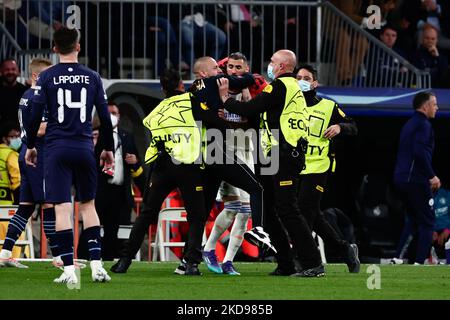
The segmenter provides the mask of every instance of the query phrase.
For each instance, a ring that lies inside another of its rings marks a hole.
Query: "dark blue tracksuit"
[[[405,226],[404,233],[409,229],[413,234],[418,236],[418,245],[416,257],[416,262],[421,263],[427,258],[432,241],[432,235],[435,219],[433,204],[433,195],[431,189],[429,180],[433,178],[435,174],[432,168],[432,156],[434,148],[434,133],[430,122],[426,116],[420,112],[415,112],[413,116],[404,126],[401,131],[396,165],[394,173],[394,182],[407,210],[408,221]]]

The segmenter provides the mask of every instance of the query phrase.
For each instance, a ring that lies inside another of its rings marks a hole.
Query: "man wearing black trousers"
[[[239,102],[229,97],[227,81],[220,79],[220,93],[225,109],[236,114],[251,118],[262,114],[263,125],[266,130],[260,142],[267,154],[271,154],[273,162],[274,155],[279,154],[279,171],[269,177],[263,177],[266,183],[263,182],[265,193],[269,196],[273,195],[273,200],[269,202],[265,201],[269,212],[265,214],[264,226],[269,233],[277,250],[277,259],[289,259],[290,244],[287,240],[287,232],[302,266],[302,270],[294,275],[301,277],[321,277],[325,275],[325,269],[321,262],[320,255],[307,222],[300,212],[297,201],[298,175],[304,166],[307,141],[307,122],[306,103],[293,73],[296,63],[296,56],[291,50],[279,50],[273,54],[267,72],[273,83],[264,88],[263,92],[248,102]],[[274,136],[275,130],[281,131],[279,139]]]
[[[333,141],[339,136],[352,136],[357,134],[356,123],[344,113],[334,101],[318,97],[316,89],[318,85],[317,74],[316,70],[310,65],[301,65],[297,73],[297,79],[306,101],[310,117],[309,139],[308,151],[306,155],[306,167],[301,173],[298,193],[300,211],[307,221],[310,227],[314,231],[324,240],[325,244],[341,253],[341,257],[346,263],[350,273],[358,273],[360,269],[360,263],[358,257],[358,249],[356,244],[351,244],[341,238],[335,230],[328,222],[321,211],[320,203],[327,186],[328,171],[334,172]]]
[[[149,183],[147,185],[144,208],[134,224],[129,238],[126,242],[119,262],[112,266],[111,271],[118,273],[125,273],[131,264],[132,259],[139,249],[150,224],[156,224],[162,203],[168,194],[175,188],[179,188],[186,208],[189,225],[189,233],[184,252],[185,266],[184,275],[201,275],[197,265],[202,261],[201,246],[203,232],[208,212],[205,207],[205,191],[201,166],[197,161],[201,154],[201,147],[202,138],[199,133],[201,128],[197,127],[196,121],[201,121],[205,124],[226,129],[226,122],[218,117],[217,113],[201,106],[197,98],[189,93],[184,93],[184,87],[179,73],[172,70],[167,70],[160,78],[161,85],[167,97],[144,119],[143,124],[151,131],[152,141],[147,151],[145,161],[152,164],[152,170]]]
[[[126,225],[130,224],[131,211],[134,206],[134,198],[132,194],[132,180],[137,184],[141,191],[145,183],[143,169],[137,156],[138,152],[132,135],[123,129],[118,128],[118,123],[120,119],[120,113],[118,107],[114,102],[110,101],[108,107],[111,117],[113,128],[115,163],[113,175],[109,175],[103,172],[103,167],[98,167],[99,172],[98,177],[98,186],[95,204],[104,230],[102,258],[105,260],[112,260],[118,255],[117,251],[118,243],[117,234],[120,224]],[[96,147],[97,154],[104,149],[100,140]]]

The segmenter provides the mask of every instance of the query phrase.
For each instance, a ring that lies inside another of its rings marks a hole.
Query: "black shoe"
[[[120,258],[118,262],[112,266],[110,270],[115,273],[126,273],[128,269],[132,262],[132,259],[130,258]]]
[[[325,276],[325,270],[323,265],[322,264],[318,266],[313,268],[307,269],[305,269],[297,273],[290,275],[293,277],[321,277]]]
[[[186,262],[183,258],[179,265],[174,271],[175,274],[184,275],[185,275],[186,269]]]
[[[269,235],[264,231],[262,227],[256,227],[244,233],[244,239],[260,248],[267,256],[271,255],[275,255],[277,252],[275,248],[271,243]]]
[[[343,257],[344,262],[347,264],[349,272],[352,273],[359,273],[360,271],[360,262],[358,256],[358,248],[356,244],[349,244],[347,247]]]
[[[194,263],[188,263],[190,262],[186,263],[186,270],[184,275],[197,276],[199,276],[203,274],[199,271],[198,264]]]
[[[274,276],[288,276],[292,275],[296,273],[296,270],[293,268],[281,268],[278,266],[275,270],[269,273],[269,275]]]

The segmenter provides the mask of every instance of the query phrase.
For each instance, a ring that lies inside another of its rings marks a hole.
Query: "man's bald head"
[[[272,55],[270,65],[272,69],[272,75],[273,80],[277,78],[281,75],[287,73],[291,73],[294,71],[296,64],[296,55],[292,51],[283,49],[285,50],[280,50],[276,52]]]
[[[216,60],[211,57],[206,56],[198,59],[196,61],[193,68],[193,71],[196,79],[200,79],[215,76],[220,72],[220,70],[216,61]]]
[[[285,72],[293,72],[295,68],[297,59],[295,53],[290,50],[284,49],[282,50],[276,51],[274,55],[278,55],[281,62],[279,63],[284,63],[285,65]]]

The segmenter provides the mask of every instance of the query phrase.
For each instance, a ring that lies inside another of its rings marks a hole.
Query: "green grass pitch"
[[[213,274],[207,270],[204,264],[200,266],[203,276],[188,277],[172,274],[177,263],[158,263],[134,262],[126,274],[110,274],[113,280],[109,283],[92,283],[90,276],[90,268],[81,270],[81,282],[80,289],[69,290],[66,286],[52,283],[53,279],[59,276],[61,272],[49,263],[36,262],[28,264],[30,269],[0,268],[0,299],[103,299],[198,300],[273,300],[360,299],[426,299],[450,299],[450,266],[393,266],[385,265],[380,267],[380,289],[369,290],[366,283],[373,283],[370,278],[373,274],[367,272],[368,265],[362,265],[360,274],[349,274],[345,265],[326,265],[327,275],[322,278],[300,278],[267,276],[276,266],[272,263],[236,263],[236,267],[243,275],[233,276]],[[113,263],[105,263],[108,270]]]

